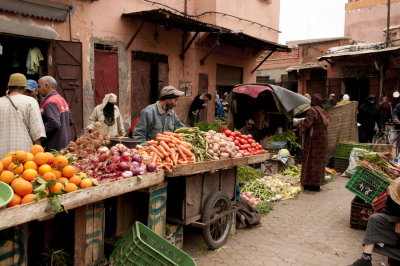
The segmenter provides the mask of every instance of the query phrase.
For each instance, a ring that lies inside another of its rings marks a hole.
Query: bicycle
[[[381,131],[380,131],[374,136],[373,143],[376,144],[395,144],[395,157],[396,155],[396,158],[400,151],[400,130],[396,129],[391,129],[395,126],[394,125],[393,123],[386,123],[385,126],[385,130]],[[394,134],[392,133],[396,133],[396,137],[392,140],[391,139],[391,134]]]

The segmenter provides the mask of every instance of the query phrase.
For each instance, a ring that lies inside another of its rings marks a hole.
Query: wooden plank
[[[229,169],[221,170],[221,185],[220,190],[226,192],[227,195],[230,200],[234,199],[236,192],[236,168],[231,168],[233,169]]]
[[[194,175],[186,178],[185,198],[184,201],[185,206],[184,211],[185,211],[183,219],[186,220],[189,218],[200,214],[201,216],[202,206],[201,202],[202,196],[202,189],[203,175]]]
[[[167,182],[165,182],[161,188],[159,185],[154,188],[149,188],[150,191],[149,196],[149,203],[148,222],[147,226],[153,230],[153,231],[161,236],[165,236],[166,213],[167,199]]]
[[[164,172],[160,169],[159,171],[145,174],[140,176],[135,176],[128,179],[119,180],[93,187],[72,192],[59,196],[59,200],[64,206],[66,210],[73,209],[85,205],[130,192],[154,185],[164,181]],[[38,202],[26,204],[4,209],[0,211],[0,215],[2,218],[0,221],[0,230],[11,227],[31,221],[47,217],[53,214],[49,199],[45,199]]]
[[[173,167],[172,172],[165,172],[165,177],[173,177],[190,175],[208,172],[223,169],[228,169],[233,167],[263,162],[271,157],[270,153],[263,154],[245,157],[239,158],[210,161],[198,163],[194,163],[185,165],[180,165]]]
[[[200,208],[201,208],[199,214],[203,214],[203,208],[207,201],[211,196],[212,195],[220,190],[220,179],[221,171],[213,172],[208,173],[204,174],[203,179],[204,179],[203,184],[202,200]]]
[[[103,202],[98,202],[93,204],[87,205],[86,222],[86,227],[85,238],[86,240],[85,245],[86,249],[85,260],[85,265],[93,264],[97,265],[99,263],[103,261],[104,255],[104,206]]]
[[[86,249],[85,246],[86,240],[85,242],[86,220],[86,206],[81,206],[83,207],[76,208],[75,211],[75,220],[74,225],[75,223],[74,238],[74,265],[79,266],[83,266],[84,264],[85,253]]]
[[[27,253],[28,231],[28,224],[24,224],[15,227],[0,231],[0,265],[12,265],[27,266]]]

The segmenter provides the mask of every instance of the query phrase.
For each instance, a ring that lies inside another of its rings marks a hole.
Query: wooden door
[[[200,73],[199,72],[198,90],[198,94],[207,93],[208,93],[208,88],[209,84],[208,81],[208,74]],[[208,102],[208,106],[200,112],[200,121],[207,121],[207,116],[208,110],[209,108],[213,108],[215,104],[214,97],[212,100]]]
[[[151,63],[149,62],[137,60],[132,60],[132,79],[131,86],[132,90],[131,93],[132,97],[131,106],[132,120],[136,119],[140,114],[141,110],[151,103],[152,98],[151,91],[150,73],[151,71]]]
[[[95,49],[94,68],[95,76],[94,87],[95,105],[100,104],[106,94],[113,93],[119,97],[119,86],[118,79],[119,81],[118,72],[118,52],[98,49]]]
[[[71,139],[74,140],[81,133],[83,126],[82,84],[82,43],[78,42],[59,41],[55,41],[54,46],[54,54],[55,78],[58,83],[58,92],[65,98],[69,105],[71,110],[74,123],[71,129]]]

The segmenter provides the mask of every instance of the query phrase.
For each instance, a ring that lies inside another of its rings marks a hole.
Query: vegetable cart
[[[216,249],[224,245],[227,241],[234,219],[234,211],[233,204],[236,199],[236,182],[237,166],[259,163],[269,159],[270,155],[269,153],[245,157],[211,161],[184,165],[174,166],[171,172],[165,172],[168,182],[167,220],[178,224],[189,225],[202,228],[202,232],[204,240],[207,246],[212,249]]]

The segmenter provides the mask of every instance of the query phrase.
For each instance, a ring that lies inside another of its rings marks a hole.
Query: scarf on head
[[[101,105],[101,110],[102,108],[105,119],[104,121],[108,126],[112,126],[115,122],[115,115],[114,108],[115,110],[114,103],[118,102],[117,101],[117,97],[115,94],[111,93],[106,95],[105,96]]]

